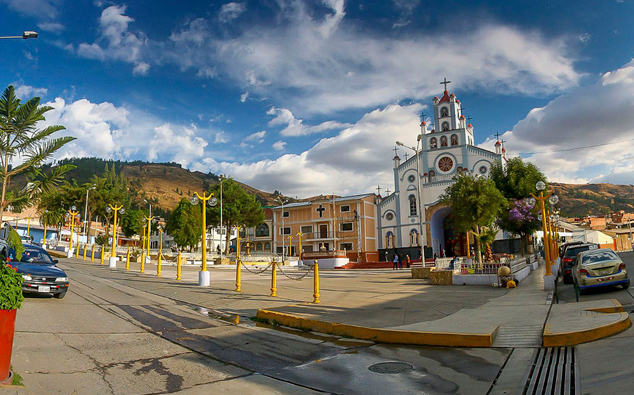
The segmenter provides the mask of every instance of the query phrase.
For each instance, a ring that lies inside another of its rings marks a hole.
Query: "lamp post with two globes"
[[[124,214],[126,210],[121,206],[113,206],[109,204],[106,210],[109,213],[114,211],[114,224],[112,240],[112,251],[111,256],[109,260],[109,268],[116,268],[116,262],[117,258],[116,257],[117,235],[117,213]]]
[[[199,273],[199,286],[210,286],[210,277],[207,269],[206,248],[206,205],[208,204],[212,207],[219,203],[212,192],[208,196],[204,191],[202,196],[196,192],[190,199],[190,204],[195,205],[202,201],[202,241],[201,245],[202,253],[202,262],[201,269]]]
[[[544,196],[544,191],[546,188],[546,184],[542,181],[538,181],[536,184],[536,188],[539,193],[539,197],[531,193],[532,198],[529,203],[539,201],[540,205],[541,217],[543,233],[544,252],[544,256],[546,263],[546,273],[544,277],[544,289],[549,290],[555,289],[554,288],[556,277],[552,272],[551,266],[554,264],[553,246],[550,239],[547,213],[546,211],[545,200],[548,200],[553,205],[557,203],[559,199],[558,199],[557,195],[553,195],[549,190]]]

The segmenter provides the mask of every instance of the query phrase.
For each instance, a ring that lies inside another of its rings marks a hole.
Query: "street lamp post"
[[[281,203],[281,211],[282,225],[281,229],[282,247],[282,265],[284,264],[285,258],[285,244],[284,235],[285,237],[284,231],[284,227],[285,223],[284,218],[284,204],[288,201],[280,197],[279,197],[275,199]]]
[[[34,39],[38,37],[38,33],[34,31],[24,31],[22,35],[20,36],[0,36],[0,39]]]
[[[417,177],[417,192],[419,216],[419,230],[420,234],[419,239],[419,247],[421,247],[421,261],[424,262],[424,248],[427,244],[426,236],[426,232],[424,232],[423,225],[426,219],[425,216],[424,205],[422,197],[422,188],[420,170],[420,162],[422,154],[422,147],[420,146],[422,139],[422,134],[417,135],[417,144],[415,148],[406,146],[403,142],[397,141],[396,144],[409,149],[415,152],[417,160],[416,159]]]
[[[67,258],[71,258],[73,253],[73,236],[75,217],[79,215],[79,211],[76,211],[76,206],[73,205],[68,213],[70,217],[71,221],[70,234],[70,241],[69,250],[67,254]]]
[[[202,202],[202,241],[201,245],[202,253],[202,262],[201,269],[199,273],[199,286],[210,286],[210,276],[207,269],[206,250],[206,207],[208,200],[211,207],[215,206],[218,202],[213,193],[207,195],[204,191],[202,196],[195,191],[195,195],[191,196],[190,201],[191,205],[196,205],[200,202]]]
[[[152,220],[155,218],[152,216],[151,209],[151,204],[147,199],[143,199],[145,203],[148,203],[149,207],[149,216],[145,217],[148,222],[147,237],[148,238],[147,245],[147,256],[150,257],[150,242],[151,226]]]
[[[111,256],[109,260],[109,268],[116,268],[116,264],[117,258],[116,259],[117,227],[117,213],[124,214],[126,210],[121,206],[114,206],[110,205],[105,209],[109,213],[114,211],[114,226],[112,240],[112,251]]]
[[[88,227],[87,229],[88,224],[88,220],[87,211],[88,203],[89,191],[92,190],[96,189],[96,185],[94,183],[93,186],[87,189],[86,192],[85,210],[84,215],[84,232],[86,236],[86,242],[88,242]]]
[[[545,202],[546,198],[553,205],[558,202],[558,197],[549,191],[545,196],[544,191],[546,188],[546,184],[542,181],[538,181],[536,184],[536,188],[539,193],[539,197],[531,193],[532,198],[540,202],[541,217],[543,233],[544,255],[546,263],[546,273],[544,277],[544,290],[553,290],[555,286],[556,277],[552,272],[551,265],[554,264],[553,260],[554,256],[551,250],[551,246],[548,223],[548,219],[546,211]]]

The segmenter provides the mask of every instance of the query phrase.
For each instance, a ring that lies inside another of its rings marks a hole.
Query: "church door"
[[[324,239],[327,238],[328,238],[328,225],[321,225],[319,226],[320,234],[320,238]]]
[[[464,234],[454,231],[453,226],[452,216],[450,213],[443,222],[445,244],[444,248],[448,257],[453,256],[466,256],[465,246],[466,242]]]

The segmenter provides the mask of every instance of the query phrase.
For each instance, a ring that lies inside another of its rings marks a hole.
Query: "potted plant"
[[[21,308],[21,304],[24,299],[22,290],[23,278],[12,265],[6,262],[6,257],[0,255],[0,385],[11,384],[12,378],[12,374],[10,370],[10,366],[14,333],[16,313],[17,309]],[[16,252],[16,257],[20,260],[24,248],[20,238],[16,231],[11,229],[7,238],[7,244]]]
[[[23,280],[22,275],[18,273],[16,269],[2,260],[0,264],[0,385],[11,383],[12,375],[10,369],[16,314],[17,309],[19,309],[24,298],[22,292],[22,286]]]

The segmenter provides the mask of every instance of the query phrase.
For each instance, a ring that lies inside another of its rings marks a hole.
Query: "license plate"
[[[38,292],[49,293],[50,291],[50,286],[38,286]]]
[[[611,270],[612,269],[605,269],[603,270],[599,270],[599,275],[605,275],[610,274]]]

